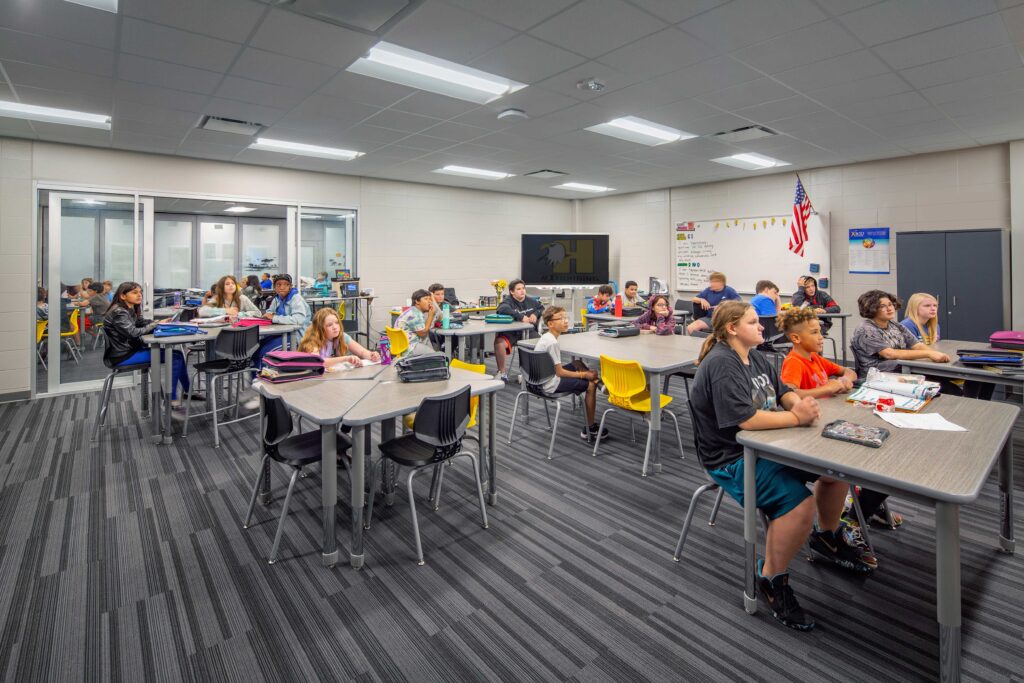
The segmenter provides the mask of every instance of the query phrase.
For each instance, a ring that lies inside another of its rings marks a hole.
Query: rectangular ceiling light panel
[[[501,180],[511,177],[513,174],[501,172],[456,165],[449,165],[434,171],[436,173],[455,175],[493,180]]]
[[[116,14],[118,10],[118,0],[66,0],[67,2],[100,10]]]
[[[485,104],[526,87],[525,84],[385,42],[380,42],[371,49],[368,54],[351,65],[347,71],[479,104]]]
[[[252,149],[297,155],[340,160],[352,160],[364,154],[357,151],[292,142],[267,138],[257,138],[255,142],[248,147]]]
[[[0,101],[0,117],[5,117],[92,128],[107,130],[111,130],[111,117],[107,115],[87,113],[70,110],[24,104],[16,102]]]
[[[554,189],[561,189],[571,191],[598,193],[613,191],[615,189],[613,188],[573,182],[570,182],[555,186]]]
[[[633,116],[628,116],[615,119],[611,121],[586,128],[587,130],[628,141],[651,146],[655,146],[698,137],[693,134]]]
[[[790,163],[755,153],[742,153],[733,155],[710,160],[717,163],[747,170],[763,170],[777,167],[790,165]]]

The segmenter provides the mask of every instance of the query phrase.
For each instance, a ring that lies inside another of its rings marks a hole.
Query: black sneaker
[[[594,427],[585,428],[581,431],[580,435],[583,440],[589,443],[597,438],[598,431],[596,426]],[[600,437],[602,441],[609,437],[609,432],[607,428],[603,428]]]
[[[863,550],[849,543],[843,533],[835,534],[830,531],[827,532],[813,532],[809,540],[809,547],[822,558],[829,561],[838,566],[858,574],[867,574],[873,572],[873,567],[863,558]]]
[[[789,585],[789,573],[778,574],[770,580],[759,573],[757,581],[759,591],[770,609],[774,618],[787,627],[800,631],[810,631],[815,627],[815,623],[806,614],[799,604],[792,589]]]

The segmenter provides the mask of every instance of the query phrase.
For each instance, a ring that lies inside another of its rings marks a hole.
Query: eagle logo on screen
[[[594,240],[578,239],[576,240],[556,240],[542,245],[543,255],[540,260],[550,267],[555,274],[573,274],[594,273]],[[575,270],[569,267],[574,264]]]

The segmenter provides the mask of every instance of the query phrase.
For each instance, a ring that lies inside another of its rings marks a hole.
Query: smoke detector
[[[576,85],[577,88],[581,90],[595,92],[602,92],[607,88],[606,84],[596,78],[590,78],[579,81]]]
[[[529,118],[525,112],[519,109],[512,108],[502,111],[496,115],[499,120],[507,119],[514,120],[525,120]]]

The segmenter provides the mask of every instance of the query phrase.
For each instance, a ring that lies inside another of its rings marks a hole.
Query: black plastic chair
[[[507,443],[511,445],[513,432],[520,399],[524,396],[528,399],[532,396],[540,399],[545,402],[546,412],[548,403],[554,403],[557,408],[553,424],[548,413],[549,428],[552,430],[547,457],[550,461],[552,456],[561,409],[561,403],[559,399],[574,395],[570,392],[552,393],[545,392],[543,384],[555,375],[554,361],[547,351],[538,351],[524,347],[517,346],[522,381],[524,389],[517,394],[511,419]],[[526,409],[527,423],[529,419],[528,405],[527,401]]]
[[[293,424],[291,415],[283,399],[260,396],[261,408],[264,419],[262,438],[264,452],[250,500],[243,528],[249,528],[259,490],[265,476],[269,478],[269,461],[272,460],[292,468],[292,472],[282,509],[268,563],[275,564],[283,532],[283,528],[296,482],[305,467],[319,462],[321,457],[321,436],[319,430],[292,436]],[[337,453],[342,464],[347,464],[343,456],[353,443],[342,433],[336,435]]]
[[[757,347],[758,350],[768,353],[775,354],[775,364],[777,369],[780,367],[782,359],[792,348],[792,343],[785,339],[785,334],[778,329],[776,316],[759,316],[759,321],[764,329],[763,336],[765,341]]]
[[[381,443],[379,447],[382,454],[378,467],[372,469],[367,515],[364,529],[370,529],[379,470],[383,473],[386,461],[411,468],[406,482],[415,541],[418,565],[425,565],[413,490],[413,480],[417,473],[427,468],[436,469],[456,457],[465,456],[471,460],[475,477],[483,528],[488,528],[488,523],[477,455],[462,449],[462,443],[469,419],[470,386],[443,395],[423,399],[416,411],[416,420],[412,432]]]
[[[197,387],[200,375],[211,375],[207,391],[212,404],[212,410],[192,415],[190,411],[191,401],[187,401],[185,418],[182,435],[187,436],[190,417],[198,417],[209,414],[213,416],[214,448],[219,447],[219,426],[256,417],[257,413],[238,418],[238,410],[239,382],[244,374],[254,374],[258,371],[251,367],[251,360],[259,347],[259,327],[235,328],[227,327],[222,329],[214,341],[215,353],[214,359],[196,363],[191,387]],[[228,386],[229,405],[218,408],[218,383],[220,379],[235,380],[229,383],[234,385],[234,398],[232,402],[232,387]],[[218,422],[218,412],[231,407],[231,402],[235,408],[235,416],[231,420]]]

